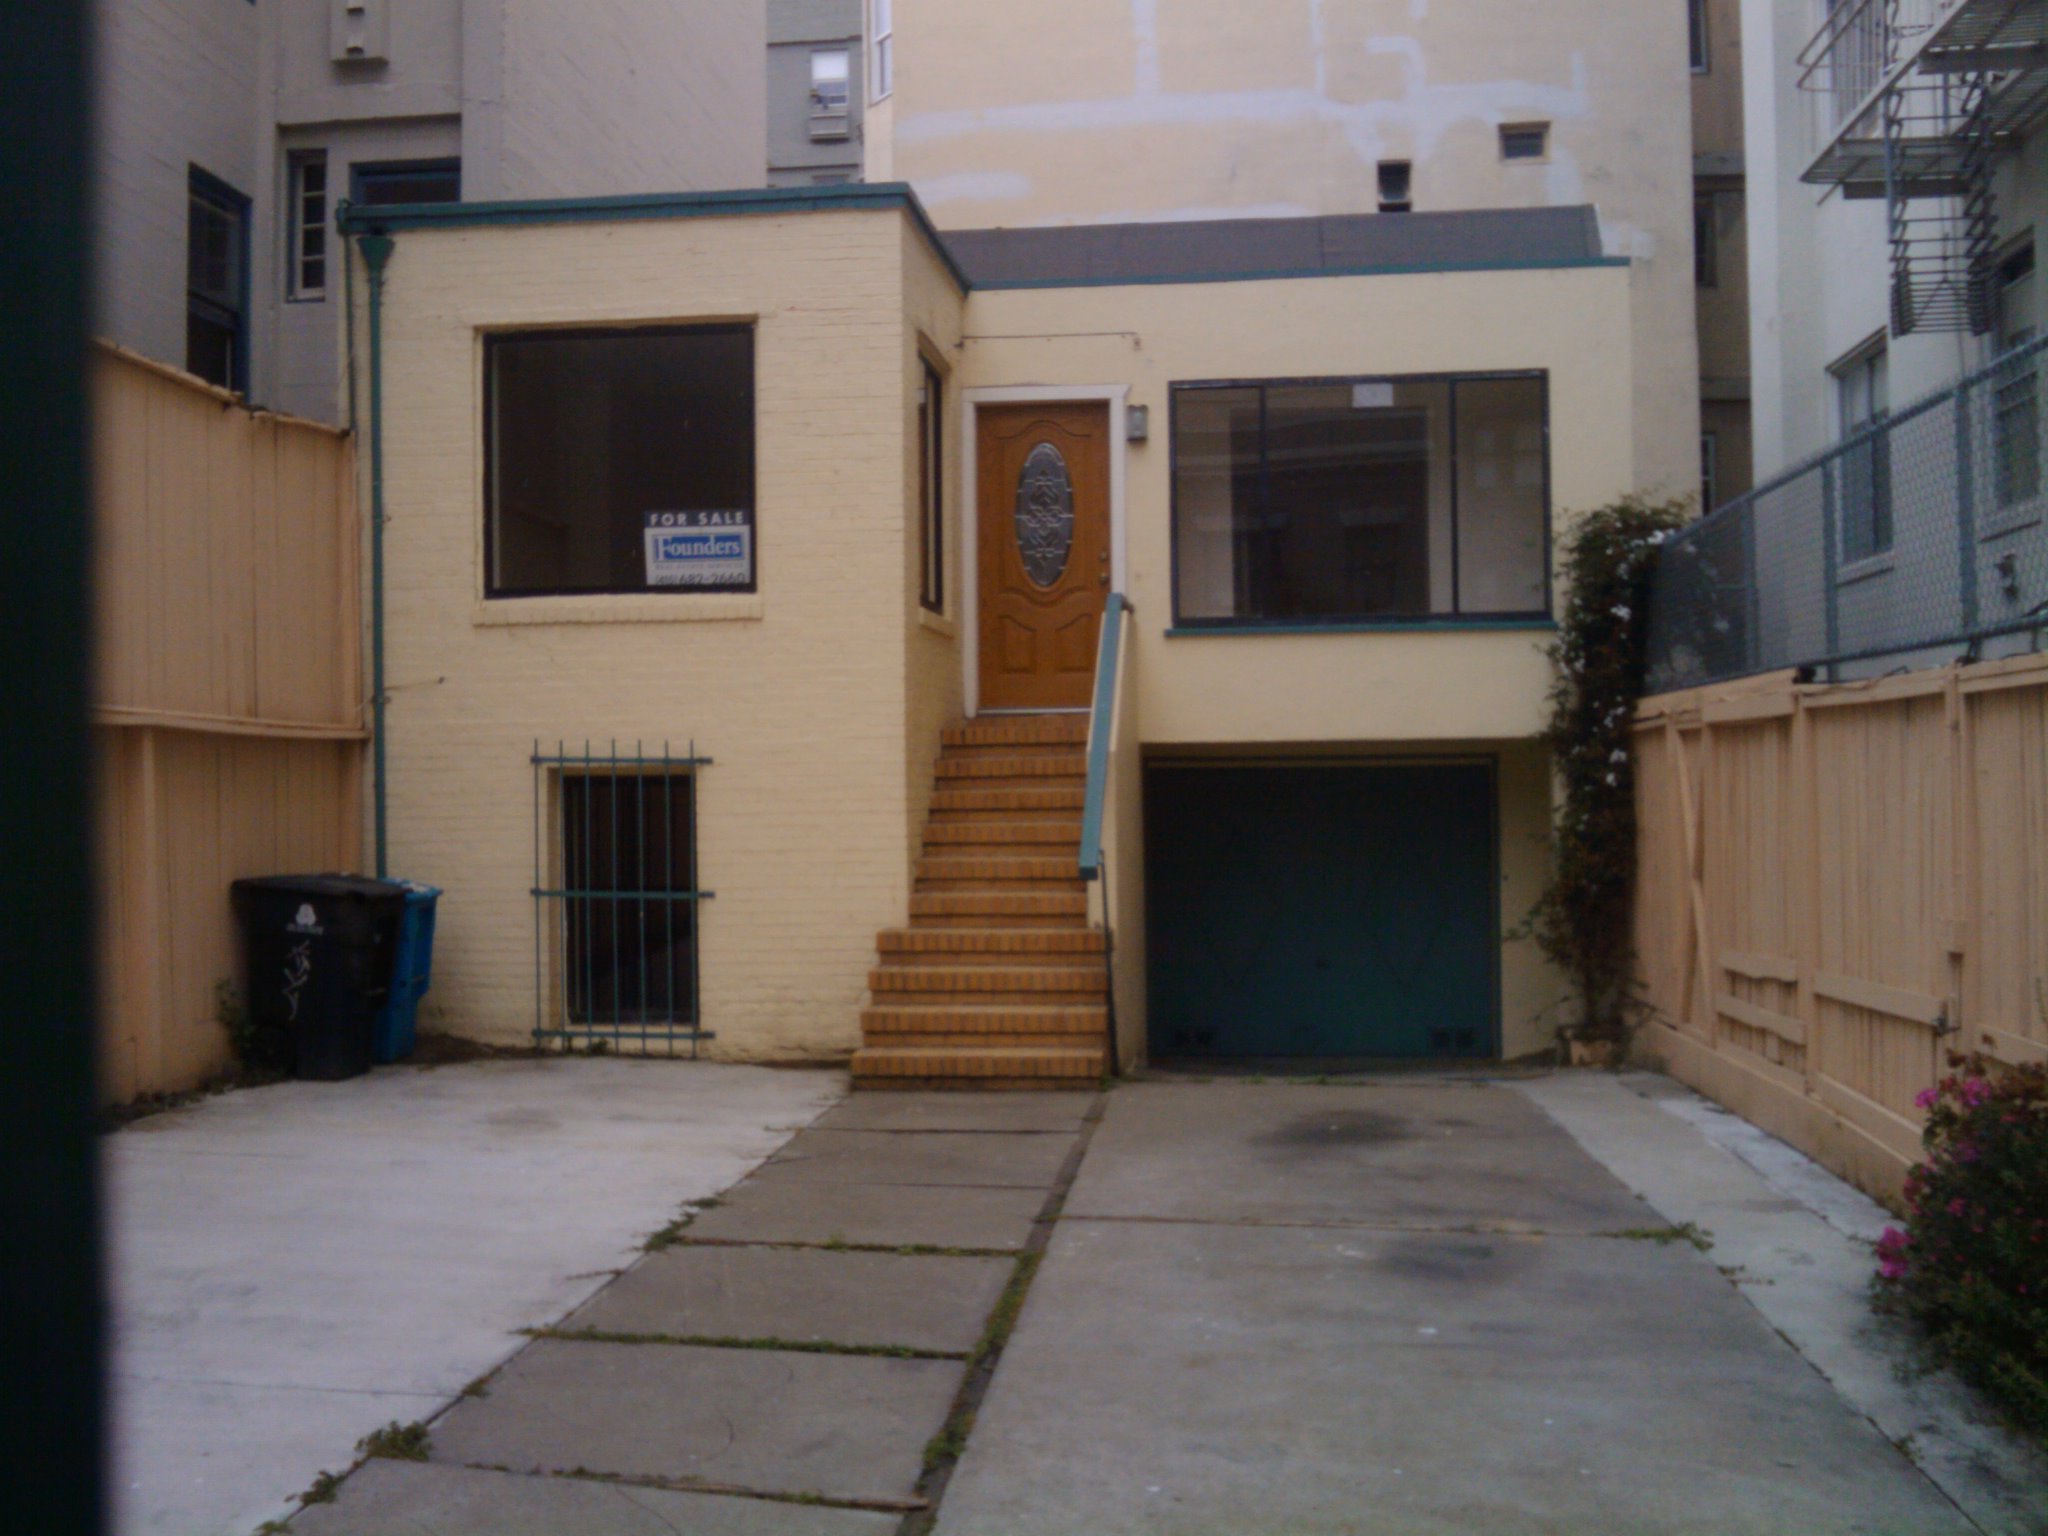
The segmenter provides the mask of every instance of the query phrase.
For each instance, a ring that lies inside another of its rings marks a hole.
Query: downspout
[[[368,272],[368,337],[370,389],[369,426],[371,498],[371,681],[373,777],[374,869],[377,878],[388,878],[388,849],[384,585],[383,547],[385,516],[383,480],[381,318],[384,272],[395,243],[389,235],[375,234],[362,237],[357,242]]]

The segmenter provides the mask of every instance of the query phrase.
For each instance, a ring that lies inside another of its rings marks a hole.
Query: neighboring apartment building
[[[862,0],[767,0],[767,184],[771,186],[831,185],[860,180],[862,173],[862,125],[865,103],[862,37]]]
[[[393,238],[376,334],[359,308],[357,353],[379,364],[389,673],[385,810],[393,871],[444,886],[433,1007],[467,1032],[758,1058],[846,1056],[868,1082],[1080,1083],[1147,1057],[1520,1058],[1549,1046],[1563,983],[1517,926],[1543,886],[1552,781],[1542,733],[1560,537],[1574,514],[1638,490],[1691,493],[1700,471],[1683,6],[1372,5],[1048,4],[1027,29],[993,0],[896,0],[869,18],[867,171],[899,181],[640,200],[354,211],[345,234]]]
[[[1749,492],[1752,484],[1749,282],[1740,0],[1686,0],[1691,62],[1694,142],[1694,248],[1701,391],[1701,504],[1703,513]]]
[[[657,0],[587,0],[568,11],[534,0],[98,0],[99,330],[116,342],[291,413],[332,422],[340,413],[341,268],[330,247],[336,205],[594,195],[758,184],[764,117],[759,8],[739,4],[677,8]]]
[[[2042,0],[1742,0],[1750,177],[1757,468],[1766,477],[1824,449],[1884,413],[1922,397],[2039,333],[2045,310],[2033,267],[2048,213],[2048,7]]]
[[[1741,17],[1748,172],[1754,435],[1759,492],[1698,539],[1696,569],[1711,576],[1678,604],[1652,673],[1665,686],[1736,672],[1801,666],[1835,678],[2038,649],[2048,642],[2048,486],[2042,471],[2048,404],[2037,254],[2048,223],[2048,0],[1744,0]]]

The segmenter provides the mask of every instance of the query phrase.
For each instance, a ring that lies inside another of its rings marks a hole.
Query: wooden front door
[[[1100,622],[1109,586],[1109,410],[1105,403],[986,406],[978,412],[978,623],[980,706],[987,711],[1085,708],[1090,704]]]

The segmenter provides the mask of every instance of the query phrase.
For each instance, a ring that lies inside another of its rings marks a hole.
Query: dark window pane
[[[235,326],[188,309],[186,371],[223,388],[235,389],[236,331]]]
[[[1174,391],[1173,457],[1176,619],[1189,622],[1373,622],[1463,615],[1530,616],[1548,612],[1548,502],[1544,380],[1521,378],[1340,380],[1306,385],[1185,386]]]
[[[567,776],[561,781],[567,973],[564,979],[569,1022],[579,1024],[618,1022],[694,1022],[695,903],[661,898],[691,891],[693,825],[692,782],[687,776],[629,773],[616,776]]]
[[[753,336],[749,329],[717,328],[603,334],[532,333],[491,338],[488,349],[491,398],[488,451],[491,473],[491,595],[669,590],[650,585],[645,531],[648,512],[754,511]],[[752,583],[733,582],[712,590],[749,590]]]
[[[355,202],[367,206],[460,202],[460,167],[456,162],[424,162],[405,165],[357,165],[353,172]]]

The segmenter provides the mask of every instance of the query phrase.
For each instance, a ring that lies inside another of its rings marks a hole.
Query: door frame
[[[1128,384],[979,387],[962,390],[964,495],[961,519],[961,630],[965,713],[970,719],[979,713],[979,643],[978,610],[980,584],[978,535],[981,516],[979,504],[979,424],[981,407],[1033,403],[1107,404],[1109,421],[1109,546],[1111,561],[1110,591],[1127,592],[1126,492]]]

